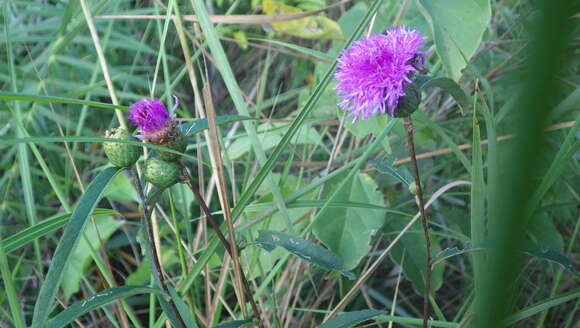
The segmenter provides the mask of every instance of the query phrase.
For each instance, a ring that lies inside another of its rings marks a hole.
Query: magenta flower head
[[[141,134],[137,136],[139,138],[145,141],[156,143],[161,143],[173,134],[172,133],[175,128],[175,123],[174,116],[168,112],[164,104],[158,100],[153,98],[139,101],[130,106],[130,114],[128,117],[134,125],[138,126]]]
[[[338,69],[334,76],[338,83],[335,88],[342,99],[338,104],[342,109],[349,112],[347,117],[353,117],[353,122],[360,118],[366,119],[374,115],[386,113],[393,117],[398,116],[396,110],[406,93],[407,86],[411,84],[413,76],[418,73],[418,67],[424,63],[425,53],[419,50],[426,38],[417,30],[408,30],[403,26],[387,29],[386,34],[377,34],[355,42],[352,46],[342,52],[341,56],[338,60]]]
[[[134,125],[139,126],[140,134],[135,137],[144,141],[159,145],[164,146],[179,152],[184,152],[187,146],[186,141],[179,128],[176,121],[174,112],[179,105],[178,99],[174,96],[175,105],[169,113],[164,104],[156,99],[144,99],[135,103],[130,106],[130,114],[128,117]],[[163,160],[169,161],[179,159],[178,154],[159,150],[155,150]]]

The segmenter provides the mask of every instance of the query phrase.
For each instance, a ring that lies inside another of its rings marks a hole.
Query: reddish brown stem
[[[231,245],[223,234],[217,223],[217,221],[213,216],[199,191],[196,187],[191,176],[188,171],[184,164],[180,162],[181,167],[182,171],[182,179],[188,186],[200,204],[203,212],[207,219],[207,221],[211,226],[222,243],[224,247],[230,256],[232,255]],[[251,293],[247,279],[243,271],[241,271],[242,283],[243,292],[245,293],[250,303],[255,316],[259,319],[259,312],[256,304]]]
[[[404,119],[408,142],[408,151],[410,154],[413,174],[416,187],[416,194],[424,233],[426,241],[426,247],[427,259],[424,286],[423,322],[423,327],[428,328],[429,312],[429,301],[431,277],[432,266],[431,251],[431,245],[429,233],[429,225],[425,213],[425,209],[422,190],[418,168],[413,138],[413,124],[410,116]]]

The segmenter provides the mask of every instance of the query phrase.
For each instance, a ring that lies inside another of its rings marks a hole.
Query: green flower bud
[[[414,82],[405,87],[405,95],[399,99],[399,102],[394,112],[394,117],[407,117],[417,110],[420,104],[421,100],[421,92]]]
[[[411,194],[416,195],[417,193],[417,186],[415,182],[411,182],[413,183],[409,184],[408,189]]]
[[[173,161],[165,161],[159,158],[148,158],[145,164],[144,170],[144,174],[145,180],[160,188],[166,188],[171,186],[176,183],[180,180],[180,168],[179,164]]]
[[[118,167],[129,167],[136,163],[141,154],[140,147],[124,143],[110,142],[104,142],[103,147],[106,155],[112,164]],[[122,140],[130,140],[139,141],[130,134],[127,130],[120,128],[107,130],[104,137]]]

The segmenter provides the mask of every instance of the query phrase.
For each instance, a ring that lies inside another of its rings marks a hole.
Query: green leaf
[[[288,126],[286,124],[276,123],[265,123],[257,127],[258,134],[258,138],[261,144],[262,150],[268,150],[274,148],[282,139],[283,134],[288,130]],[[234,141],[227,149],[228,153],[230,159],[234,160],[239,158],[252,150],[252,143],[249,136],[241,136]],[[322,141],[322,137],[320,135],[315,129],[309,126],[304,126],[298,134],[292,141],[293,144],[318,144]]]
[[[405,233],[391,251],[390,255],[394,262],[402,266],[405,277],[411,282],[418,294],[422,295],[424,290],[424,277],[427,259],[426,250],[426,242],[421,223],[416,221],[408,232]],[[408,224],[408,218],[401,217],[389,216],[386,221],[384,229],[386,239],[391,240]],[[431,278],[431,290],[435,291],[441,286],[443,279],[444,266],[433,267]],[[440,249],[439,242],[435,235],[431,234],[431,248],[432,253],[437,253]]]
[[[110,216],[100,216],[94,219],[98,230],[98,235],[93,224],[86,225],[84,233],[87,238],[82,238],[74,250],[70,260],[64,270],[63,276],[67,278],[63,280],[62,286],[65,300],[68,300],[74,293],[78,292],[81,279],[85,271],[92,261],[91,249],[100,249],[100,244],[99,237],[104,244],[112,234],[125,223],[122,221],[116,220]],[[83,232],[80,232],[82,237]]]
[[[469,108],[471,104],[468,96],[461,86],[452,79],[445,77],[438,77],[430,79],[421,85],[421,91],[431,87],[438,87],[442,89],[453,97],[463,111]]]
[[[378,170],[379,172],[387,174],[404,184],[408,186],[413,182],[413,177],[410,172],[408,168],[404,166],[394,167],[393,165],[394,159],[388,159],[388,155],[384,157],[368,162],[370,166]]]
[[[363,310],[361,311],[345,312],[326,322],[319,326],[319,328],[347,328],[352,327],[357,324],[364,321],[368,320],[380,315],[386,314],[386,311],[374,310]]]
[[[234,320],[236,321],[231,321],[223,323],[221,323],[213,327],[214,328],[237,328],[243,326],[243,325],[251,322],[251,320]]]
[[[350,279],[354,279],[354,275],[352,273],[345,271],[342,259],[330,251],[319,245],[315,244],[312,242],[289,234],[265,230],[260,230],[258,238],[255,241],[256,245],[268,251],[273,251],[277,246],[282,247],[290,252],[306,261],[327,269],[339,271],[346,277]]]
[[[180,128],[184,136],[189,136],[194,135],[207,129],[208,129],[208,120],[205,118],[201,119],[198,119],[191,122],[181,124]],[[221,125],[244,120],[252,120],[253,118],[245,116],[237,115],[226,115],[222,116],[217,116],[216,121],[217,125]]]
[[[469,59],[475,52],[481,42],[483,34],[490,20],[491,12],[489,0],[448,0],[442,1],[418,0],[418,5],[429,24],[433,35],[437,52],[441,59],[449,77],[457,81],[461,76],[461,71],[467,64],[463,56]]]
[[[562,267],[578,277],[580,277],[580,272],[577,271],[571,261],[563,255],[547,248],[534,244],[530,243],[517,251],[563,266]],[[468,246],[462,249],[455,247],[442,250],[433,258],[433,265],[434,265],[455,256],[473,252],[490,251],[491,247],[485,244],[478,247],[472,247]]]
[[[41,287],[34,310],[32,327],[42,327],[46,322],[54,301],[58,288],[63,277],[63,273],[79,240],[88,217],[93,211],[102,196],[103,192],[109,183],[117,173],[122,170],[118,168],[111,167],[104,170],[93,180],[79,200],[73,211],[72,215],[54,254],[50,267],[45,280]]]
[[[160,289],[138,286],[123,286],[108,289],[93,295],[86,299],[75,303],[51,319],[48,323],[48,328],[57,328],[64,327],[75,320],[77,318],[87,313],[115,300],[138,294],[145,294],[154,293],[160,295],[165,295]]]
[[[327,207],[322,209],[313,225],[313,231],[317,238],[344,260],[345,269],[351,269],[357,266],[361,259],[369,252],[371,239],[385,221],[385,212],[380,210],[371,211],[367,209],[357,208],[347,208]],[[377,185],[369,175],[358,173],[348,180],[331,201],[336,202],[355,202],[372,204],[384,207],[385,205],[382,193],[377,190]],[[340,175],[325,186],[325,191],[322,198],[328,198],[337,190],[333,184],[340,183],[345,175]]]
[[[527,318],[551,308],[572,300],[577,300],[580,296],[580,289],[576,289],[567,293],[550,298],[546,299],[526,308],[515,313],[506,318],[505,322],[505,326],[511,326],[517,322],[523,319]]]
[[[191,314],[187,305],[170,284],[168,284],[167,287],[170,293],[170,296],[176,306],[181,318],[182,318],[187,328],[199,328]]]
[[[103,197],[107,197],[120,202],[132,202],[138,200],[137,193],[133,185],[127,176],[123,174],[120,174],[115,177],[106,190]]]
[[[3,243],[6,253],[9,253],[24,246],[32,241],[58,229],[61,227],[66,225],[72,213],[58,215],[51,218],[44,219],[35,225],[27,228],[5,239]],[[113,210],[97,208],[90,214],[94,216],[105,215],[115,215],[119,213]]]
[[[0,91],[0,99],[11,100],[16,100],[36,102],[58,103],[71,104],[75,104],[101,108],[114,109],[128,110],[128,106],[123,106],[105,103],[89,101],[80,100],[76,99],[52,96],[43,96],[9,92]]]
[[[125,283],[129,285],[139,285],[146,284],[150,280],[152,271],[151,272],[151,267],[147,259],[145,257],[140,263],[136,270],[131,273],[126,279]],[[165,270],[169,270],[175,265],[179,263],[179,261],[174,248],[167,246],[163,246],[161,249],[162,259],[161,263],[164,269]]]
[[[254,40],[266,42],[284,47],[312,57],[320,59],[326,61],[334,61],[335,59],[334,57],[325,53],[312,49],[304,47],[294,44],[280,41],[276,40],[263,39],[259,38],[251,38],[251,40]]]

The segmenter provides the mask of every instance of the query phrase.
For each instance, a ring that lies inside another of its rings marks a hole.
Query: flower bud
[[[405,87],[405,95],[400,98],[397,106],[394,112],[394,117],[407,117],[417,110],[420,104],[421,100],[421,92],[413,82]]]
[[[112,164],[118,167],[129,167],[136,163],[141,154],[140,147],[124,143],[112,142],[104,142],[103,147],[106,155]],[[117,128],[106,131],[105,137],[122,140],[128,140],[139,141],[131,135],[127,130],[120,128]]]
[[[416,195],[417,195],[417,186],[415,182],[411,182],[413,183],[409,184],[408,189],[411,194]]]
[[[171,186],[176,183],[180,180],[180,165],[173,161],[165,161],[159,158],[148,158],[145,164],[144,170],[144,174],[145,180],[160,188],[166,188]]]

